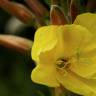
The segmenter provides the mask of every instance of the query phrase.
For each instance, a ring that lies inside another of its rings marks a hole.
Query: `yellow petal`
[[[34,69],[33,70],[31,76],[32,80],[37,83],[40,84],[41,84],[51,87],[58,87],[59,85],[58,81],[56,79],[56,71],[54,66],[52,65],[54,64],[44,64],[46,65],[42,64],[37,64],[36,68]]]
[[[64,53],[63,48],[63,41],[62,36],[63,36],[61,31],[61,27],[59,26],[49,26],[47,27],[43,27],[42,30],[40,28],[38,32],[38,29],[35,36],[35,39],[32,50],[32,55],[33,59],[37,62],[37,64],[36,68],[32,71],[32,75],[31,76],[33,81],[38,83],[46,85],[51,87],[55,87],[59,86],[59,85],[56,79],[56,67],[55,62],[56,64],[55,60],[59,58],[60,55],[62,58],[63,51]]]
[[[85,45],[89,45],[87,44],[91,41],[92,37],[92,34],[85,28],[79,25],[71,24],[73,25],[66,25],[62,27],[64,38],[63,36],[64,41],[64,45],[65,51],[64,53],[67,57],[68,53],[70,57],[71,56],[74,55],[77,51],[77,49],[81,47],[81,48],[87,46]]]
[[[41,52],[43,52],[51,49],[54,48],[55,45],[57,41],[57,38],[55,32],[57,28],[57,26],[47,26],[39,28],[36,32],[34,41],[31,54],[32,54],[32,59],[37,60],[40,53]]]
[[[59,82],[67,89],[71,91],[80,95],[87,96],[96,96],[96,81],[93,81],[85,79],[80,77],[74,73],[73,73],[70,71],[69,70],[67,74],[63,76],[62,74],[58,73],[57,77]]]
[[[83,13],[85,14],[78,15],[75,21],[74,20],[74,24],[77,24],[87,28],[89,30],[93,33],[94,33],[96,37],[96,14],[94,13],[95,14],[91,13]]]
[[[85,78],[92,79],[96,79],[96,43],[94,44],[90,44],[82,50],[81,49],[81,53],[78,54],[79,57],[78,58],[76,57],[73,61],[70,68],[72,71]]]
[[[74,54],[69,58],[73,58],[72,62],[71,60],[71,65],[70,69],[74,72],[83,77],[92,79],[96,79],[96,60],[95,62],[96,58],[96,43],[94,42],[94,38],[92,34],[85,28],[81,26],[77,25],[67,25],[66,27],[65,36],[65,40],[64,44],[66,44],[65,48],[67,45],[66,52],[69,52],[69,54]]]
[[[36,61],[40,60],[39,59],[40,52],[41,53],[43,53],[47,51],[53,50],[51,57],[54,57],[56,59],[59,57],[63,57],[64,55],[64,51],[65,53],[64,48],[64,35],[63,37],[64,32],[63,27],[65,26],[58,26],[53,25],[49,26],[43,27],[39,29],[38,29],[35,35],[34,44],[33,45],[31,54],[33,59]],[[47,59],[50,58],[49,55]]]

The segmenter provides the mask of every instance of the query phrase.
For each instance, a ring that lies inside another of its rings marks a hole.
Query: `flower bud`
[[[50,15],[51,23],[54,25],[63,25],[67,23],[67,20],[65,16],[64,15],[63,11],[56,5],[52,5],[51,8]]]
[[[0,6],[6,11],[15,16],[23,22],[25,23],[29,23],[31,20],[31,22],[34,21],[34,17],[32,13],[24,6],[20,4],[17,3],[4,0],[0,0]]]
[[[10,35],[0,35],[0,45],[2,45],[8,48],[14,49],[20,52],[28,52],[26,51],[31,50],[32,45],[32,41],[24,38]]]
[[[71,21],[72,24],[76,18],[77,14],[78,16],[78,11],[77,7],[75,3],[75,0],[68,0],[68,6],[69,4],[68,9],[69,7],[68,11],[68,15]]]
[[[39,0],[25,0],[25,1],[31,9],[33,12],[33,14],[34,12],[37,17],[38,15],[40,19],[40,15],[41,17],[47,15],[45,14],[49,14],[48,13],[47,9],[43,6],[44,5],[40,3]]]

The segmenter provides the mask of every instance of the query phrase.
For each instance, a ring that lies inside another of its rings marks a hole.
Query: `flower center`
[[[58,69],[62,69],[69,68],[70,63],[68,58],[59,58],[58,60],[57,58],[56,65],[57,70]]]

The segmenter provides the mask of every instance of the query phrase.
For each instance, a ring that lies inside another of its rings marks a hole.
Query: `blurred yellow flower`
[[[66,89],[67,89],[73,92],[77,93],[81,95],[88,96],[96,96],[96,38],[96,14],[88,13],[78,15],[74,23],[69,25],[55,25],[45,26],[38,29],[35,35],[35,38],[34,43],[32,49],[32,59],[36,61],[37,64],[32,73],[31,77],[33,81],[37,83],[46,85],[50,87],[59,87],[61,83]]]

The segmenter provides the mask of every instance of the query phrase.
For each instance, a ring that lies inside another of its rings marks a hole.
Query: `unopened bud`
[[[75,3],[75,0],[68,0],[69,9],[68,10],[68,15],[71,21],[72,24],[76,18],[77,14],[78,16],[78,11],[77,7]]]
[[[32,41],[31,40],[20,37],[9,35],[0,35],[0,45],[4,46],[8,48],[14,49],[20,52],[28,52],[26,51],[31,50],[32,45]]]
[[[30,12],[32,11],[30,11],[24,6],[20,4],[13,2],[11,2],[7,0],[8,1],[4,0],[0,0],[0,6],[6,11],[15,16],[23,22],[25,23],[29,23],[29,22],[34,20],[34,17],[32,13]]]
[[[39,0],[25,0],[25,1],[31,9],[33,12],[33,14],[34,12],[36,16],[44,16],[48,14],[48,11],[43,4],[41,4]]]
[[[67,20],[62,10],[56,5],[52,5],[51,8],[50,15],[51,23],[54,25],[63,25],[67,23]]]

